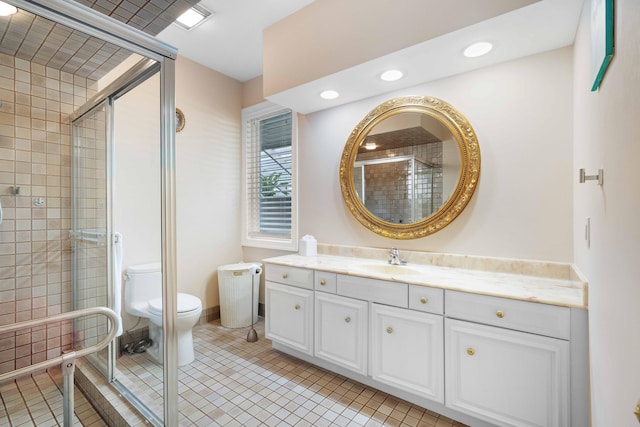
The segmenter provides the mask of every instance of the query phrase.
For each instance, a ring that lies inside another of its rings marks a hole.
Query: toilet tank
[[[149,300],[162,297],[162,272],[160,263],[149,263],[151,264],[133,265],[128,267],[126,271],[125,293],[124,298],[126,311],[131,312],[134,307],[146,307]]]

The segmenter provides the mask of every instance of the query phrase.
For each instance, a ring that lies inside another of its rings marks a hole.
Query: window
[[[269,102],[265,102],[243,110],[242,114],[243,128],[243,178],[244,182],[242,243],[246,246],[251,246],[296,251],[297,247],[296,146],[297,138],[297,119],[295,113]]]

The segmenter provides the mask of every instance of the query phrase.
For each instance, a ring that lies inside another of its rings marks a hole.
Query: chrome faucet
[[[401,260],[400,257],[398,249],[394,247],[395,248],[391,248],[391,250],[389,254],[388,263],[394,265],[405,265],[407,262],[405,260]]]

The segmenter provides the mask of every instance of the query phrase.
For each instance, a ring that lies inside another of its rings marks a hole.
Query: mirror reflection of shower
[[[353,168],[353,184],[359,199],[369,213],[386,222],[398,224],[410,224],[419,222],[435,214],[443,205],[453,192],[460,176],[461,159],[458,145],[451,131],[435,118],[420,112],[403,112],[385,118],[374,125],[359,145]]]
[[[391,223],[413,223],[429,216],[442,205],[442,167],[422,160],[413,155],[366,160],[355,162],[353,175],[355,187],[360,200],[371,213],[384,220]]]

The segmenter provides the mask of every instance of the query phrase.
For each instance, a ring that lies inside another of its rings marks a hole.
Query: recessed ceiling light
[[[375,150],[377,148],[377,144],[374,142],[369,142],[365,143],[365,149],[370,150]]]
[[[479,42],[470,45],[463,52],[464,56],[471,58],[482,56],[488,53],[492,50],[493,46],[490,42]]]
[[[0,1],[0,16],[8,16],[17,13],[17,8],[4,2]]]
[[[390,82],[395,81],[401,79],[404,75],[402,71],[396,69],[392,69],[384,72],[380,75],[380,79],[384,81]]]
[[[212,13],[206,9],[198,5],[195,5],[186,11],[176,19],[175,23],[179,26],[185,29],[190,30],[194,28],[198,25],[202,23],[205,19],[212,15]]]
[[[333,90],[326,90],[322,92],[321,91],[320,96],[324,99],[331,100],[339,97],[339,93],[337,91]]]

